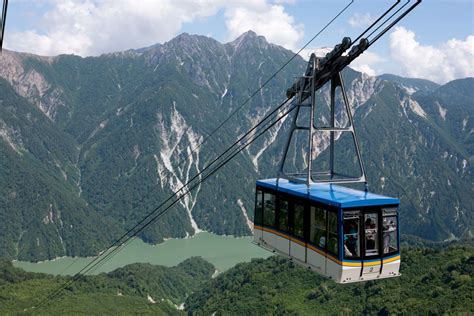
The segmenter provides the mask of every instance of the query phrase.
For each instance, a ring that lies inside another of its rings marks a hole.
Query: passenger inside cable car
[[[358,222],[356,218],[352,218],[350,219],[345,219],[344,224],[344,231],[345,253],[346,257],[359,257],[360,255],[359,237]]]

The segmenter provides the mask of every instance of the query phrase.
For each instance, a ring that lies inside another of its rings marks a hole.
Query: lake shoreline
[[[138,239],[143,242],[153,247],[159,246],[166,242],[170,240],[174,240],[191,239],[200,234],[206,233],[218,236],[236,238],[236,239],[241,238],[248,238],[253,236],[251,235],[245,235],[239,236],[223,234],[216,234],[212,232],[209,232],[205,230],[200,230],[200,231],[192,235],[187,236],[182,238],[168,237],[163,238],[163,241],[155,244],[149,243],[138,237],[133,237],[133,239]],[[26,261],[14,259],[10,261],[13,263],[20,262],[28,263],[39,264],[50,262],[53,262],[60,259],[69,258],[74,259],[78,258],[82,258],[93,259],[102,254],[105,251],[101,251],[98,255],[94,256],[88,256],[84,257],[78,256],[60,256],[50,259],[35,261]]]
[[[190,257],[199,256],[213,264],[220,273],[232,267],[241,262],[247,262],[254,258],[266,258],[272,254],[252,244],[252,237],[246,236],[219,235],[207,232],[200,232],[185,238],[170,238],[158,244],[149,244],[138,238],[134,238],[127,247],[121,250],[116,256],[91,274],[98,274],[104,272],[109,272],[129,264],[138,263],[146,263],[171,267],[177,265]],[[72,257],[62,256],[52,259],[35,262],[12,260],[13,265],[29,272],[36,272],[54,275],[72,275],[78,272],[96,257]]]

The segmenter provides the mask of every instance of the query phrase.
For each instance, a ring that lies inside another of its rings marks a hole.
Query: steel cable
[[[82,273],[76,274],[73,278],[69,280],[53,293],[34,307],[34,309],[40,308],[56,298],[61,292],[69,286],[85,277],[90,272],[104,264],[114,256],[130,242],[137,234],[145,229],[164,215],[176,204],[183,198],[192,192],[194,189],[205,181],[216,172],[225,165],[268,130],[294,110],[296,106],[291,106],[285,113],[281,115],[273,122],[269,124],[267,123],[265,128],[260,129],[257,135],[251,136],[252,138],[226,156],[224,161],[213,169],[195,184],[193,185],[164,209],[146,222],[143,226],[139,228],[130,236],[113,249],[109,248],[95,259],[99,260],[94,260],[81,270]],[[160,206],[152,211],[147,218],[148,218],[159,210]],[[288,100],[285,100],[279,108],[286,104]],[[249,130],[245,137],[251,134]],[[244,140],[242,136],[240,140]],[[230,150],[234,145],[229,148]],[[276,111],[272,111],[273,114]]]

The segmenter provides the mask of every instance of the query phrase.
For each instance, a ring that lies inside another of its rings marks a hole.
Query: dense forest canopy
[[[30,273],[14,268],[9,261],[0,261],[0,314],[8,315],[21,313],[30,314],[59,315],[71,313],[102,314],[106,313],[133,314],[170,314],[221,315],[238,314],[255,315],[286,314],[311,315],[316,313],[337,315],[350,314],[386,315],[391,314],[474,314],[474,303],[472,294],[474,290],[474,248],[471,243],[449,245],[438,245],[434,247],[406,247],[402,249],[401,277],[346,285],[337,284],[286,260],[275,256],[267,259],[256,259],[249,263],[243,263],[213,278],[214,266],[199,258],[191,258],[177,266],[169,268],[144,264],[133,264],[106,274],[91,276],[66,288],[59,298],[41,310],[35,311],[29,309],[69,278]]]

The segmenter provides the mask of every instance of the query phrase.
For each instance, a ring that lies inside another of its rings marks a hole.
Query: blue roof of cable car
[[[309,197],[312,200],[333,206],[345,208],[382,205],[390,205],[399,204],[399,199],[380,195],[332,184],[312,184],[310,188]],[[291,182],[285,179],[279,179],[278,184],[278,191],[287,193],[304,198],[308,198],[308,192],[306,184]],[[276,178],[270,179],[258,180],[256,185],[276,190]]]

